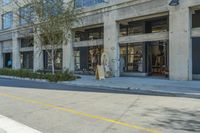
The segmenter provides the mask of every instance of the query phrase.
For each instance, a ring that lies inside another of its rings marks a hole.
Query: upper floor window
[[[6,5],[12,2],[10,1],[12,0],[2,0],[2,5]]]
[[[21,41],[21,48],[29,47],[33,47],[34,43],[33,45],[34,41],[33,37],[26,37],[28,38],[23,38],[19,41]]]
[[[47,16],[47,18],[51,16],[55,16],[62,13],[63,11],[63,4],[64,4],[63,0],[44,0],[44,8],[43,6],[44,10],[44,17],[46,18]]]
[[[2,29],[8,29],[12,27],[13,19],[13,13],[12,12],[8,12],[2,15]]]
[[[100,3],[102,3],[106,0],[75,0],[75,6],[76,8],[80,8],[92,6]]]
[[[75,34],[75,40],[76,42],[83,41],[92,40],[99,39],[103,39],[104,30],[103,27],[99,27],[95,28],[87,29],[83,31],[76,31]]]
[[[144,21],[132,21],[134,22],[129,22],[126,24],[120,24],[120,36],[134,35],[143,34],[145,33],[145,28],[144,23],[145,25]]]
[[[33,7],[30,5],[28,5],[19,9],[20,14],[19,17],[19,21],[20,25],[24,25],[30,23],[32,21],[33,21],[35,15],[34,12]]]
[[[161,17],[157,18],[144,20],[138,21],[132,21],[127,23],[125,20],[125,22],[121,22],[120,27],[120,36],[124,36],[135,35],[149,33],[150,33],[167,32],[169,29],[168,18],[166,15],[165,17]]]
[[[146,31],[146,33],[153,33],[164,32],[168,31],[169,28],[168,23],[168,18],[166,17],[160,17],[162,18],[158,18],[151,20],[147,20],[146,23],[145,27]]]
[[[195,28],[200,27],[200,10],[197,10],[193,12],[195,13],[192,15],[192,28]]]

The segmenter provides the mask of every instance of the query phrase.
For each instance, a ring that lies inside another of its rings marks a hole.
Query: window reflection
[[[145,71],[143,69],[143,46],[142,44],[144,43],[138,43],[134,44],[125,44],[125,45],[120,47],[120,64],[121,72],[141,72]]]
[[[105,1],[103,0],[75,0],[75,7],[78,8],[88,7],[93,6],[97,4],[102,3]]]

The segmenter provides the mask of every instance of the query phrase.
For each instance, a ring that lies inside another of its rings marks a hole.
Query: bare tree
[[[74,22],[79,20],[78,19],[78,12],[74,7],[74,1],[72,0],[67,0],[67,3],[63,0],[19,0],[14,2],[16,8],[17,6],[18,10],[19,11],[15,12],[15,13],[18,18],[19,19],[21,24],[25,25],[27,26],[22,26],[31,29],[31,31],[32,35],[37,36],[37,38],[41,44],[40,46],[45,50],[49,57],[51,61],[51,64],[52,74],[55,74],[55,56],[59,48],[62,48],[62,45],[66,45],[68,41],[70,34],[70,32]]]

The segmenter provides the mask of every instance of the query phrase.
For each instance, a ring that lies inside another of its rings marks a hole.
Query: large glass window
[[[200,42],[199,44],[200,40],[200,37],[196,37],[198,38],[193,38],[192,41],[192,60],[193,66],[192,64],[193,68],[193,74],[200,74],[200,51],[199,53],[200,49]]]
[[[127,36],[128,34],[128,25],[126,25],[120,24],[120,36]]]
[[[12,0],[2,0],[2,5],[6,5],[12,2],[10,1]]]
[[[3,54],[4,58],[3,56],[4,60],[4,67],[7,68],[12,68],[12,53],[7,53]]]
[[[197,10],[193,12],[195,13],[192,15],[192,28],[195,28],[200,27],[200,10]]]
[[[81,8],[86,7],[93,6],[97,4],[102,3],[105,1],[103,0],[75,0],[75,7],[77,8]]]
[[[76,49],[74,50],[74,54],[75,66],[75,70],[78,71],[80,70],[80,50]]]
[[[75,40],[76,42],[81,41],[91,40],[98,39],[103,39],[103,33],[104,35],[103,31],[103,27],[99,27],[97,28],[87,29],[83,31],[76,31],[75,34]]]
[[[61,70],[62,68],[62,50],[60,49],[61,50],[57,50],[55,53],[54,59],[55,61],[55,69],[57,70]],[[44,68],[47,70],[51,70],[52,66],[51,59],[47,52],[45,51],[43,52],[44,58]]]
[[[74,49],[75,65],[75,69],[76,71],[91,72],[93,75],[96,69],[96,66],[101,63],[101,56],[103,52],[103,46],[93,46],[91,47],[84,47],[76,48]]]
[[[35,16],[33,8],[31,5],[27,5],[27,6],[20,8],[19,13],[20,11],[20,17],[19,21],[20,25],[24,25],[30,23],[34,20],[34,16]]]
[[[33,52],[31,51],[29,52],[21,52],[21,67],[24,69],[33,69]]]
[[[143,60],[144,55],[143,57],[144,52],[142,43],[137,43],[135,44],[130,44],[122,45],[120,48],[120,66],[121,72],[144,72],[143,68],[143,64],[144,58]]]
[[[33,47],[33,37],[28,37],[26,38],[22,38],[21,41],[21,48],[28,47]]]
[[[135,35],[142,34],[146,31],[143,30],[145,30],[144,23],[145,22],[139,21],[135,22],[128,22],[126,26],[125,24],[120,24],[120,36]]]
[[[164,32],[168,31],[169,28],[168,19],[167,17],[162,17],[153,19],[148,20],[136,21],[127,22],[127,25],[126,22],[120,24],[120,36],[136,35],[141,34],[149,33]]]
[[[146,27],[145,25],[146,29],[146,33],[151,33],[164,32],[168,31],[168,20],[165,16],[165,18],[161,18],[153,20],[147,21],[146,22]]]
[[[130,22],[129,24],[128,31],[128,35],[132,35],[143,34],[144,32],[144,23],[142,22]]]
[[[12,12],[8,12],[2,15],[2,29],[8,29],[12,27],[13,19],[13,13]]]
[[[63,10],[63,0],[44,0],[44,13],[45,17],[48,17],[53,15],[54,16],[60,14]]]

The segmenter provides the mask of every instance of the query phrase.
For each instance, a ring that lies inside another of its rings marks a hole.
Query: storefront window
[[[143,56],[144,52],[143,54],[143,46],[141,42],[141,44],[137,43],[138,44],[127,44],[123,46],[120,47],[120,64],[121,72],[141,72],[145,71],[143,69],[143,60],[144,62]]]
[[[76,71],[91,72],[93,75],[96,69],[96,66],[101,63],[101,56],[103,52],[103,47],[101,46],[94,46],[90,47],[84,47],[76,48],[74,49],[75,65],[75,69]]]
[[[62,50],[57,50],[55,53],[54,59],[55,63],[55,69],[57,70],[61,70],[62,68]],[[44,51],[44,68],[48,70],[51,70],[52,68],[52,62],[50,57],[46,51]]]
[[[21,52],[21,67],[24,69],[33,69],[33,52],[32,51],[30,52]]]
[[[103,49],[102,48],[97,46],[98,47],[89,47],[89,51],[88,56],[89,54],[88,58],[88,62],[89,70],[95,70],[97,65],[101,63],[101,56],[103,52]]]
[[[4,59],[4,67],[7,68],[12,68],[12,53],[5,53],[4,55],[3,53]]]
[[[78,71],[80,70],[80,51],[78,50],[74,50],[74,54],[75,64],[75,70]]]

